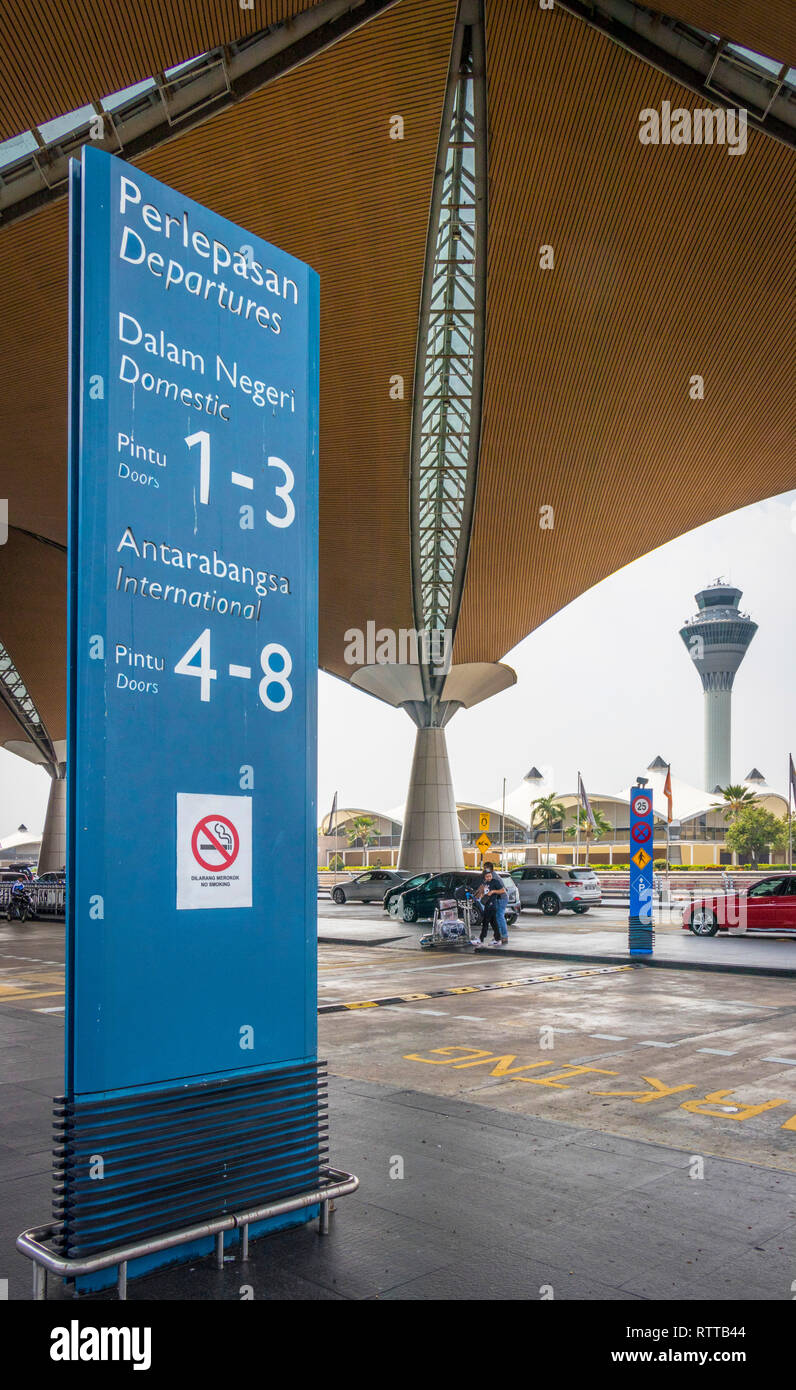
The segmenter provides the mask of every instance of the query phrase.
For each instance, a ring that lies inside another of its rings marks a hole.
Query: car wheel
[[[403,911],[403,919],[405,922],[412,923],[416,921],[418,916],[417,908],[411,904],[404,904]]]
[[[700,936],[714,936],[718,930],[718,924],[714,913],[708,909],[694,909],[689,925],[693,934]]]
[[[517,920],[518,916],[518,913],[512,910],[506,911],[506,921],[508,926],[513,926]]]
[[[344,890],[337,886],[333,891],[332,896],[334,902],[338,905],[344,904],[346,900]]]
[[[368,899],[362,899],[363,904],[370,904],[372,900]]]
[[[589,905],[577,905],[573,907],[573,912],[579,915],[583,915],[589,911]]]
[[[560,909],[560,902],[556,895],[552,893],[543,893],[539,900],[539,905],[544,915],[557,915]]]

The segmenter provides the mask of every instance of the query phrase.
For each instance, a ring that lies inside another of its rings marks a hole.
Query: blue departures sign
[[[636,786],[631,789],[630,810],[630,891],[629,914],[629,949],[631,954],[648,955],[653,953],[653,817],[652,792],[643,787]]]
[[[86,147],[81,170],[73,166],[71,507],[68,983],[67,1100],[77,1106],[159,1088],[171,1090],[314,1062],[316,1054],[316,784],[318,278],[309,267],[119,160]]]

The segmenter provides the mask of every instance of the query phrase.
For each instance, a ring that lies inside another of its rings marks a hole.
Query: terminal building
[[[576,858],[577,840],[565,832],[574,825],[578,802],[576,790],[560,794],[539,775],[527,778],[507,796],[505,815],[500,801],[489,805],[456,803],[464,864],[476,868],[484,857],[475,842],[485,832],[492,844],[487,854],[506,865],[518,863],[573,864]],[[719,798],[672,775],[671,781],[673,818],[668,830],[669,865],[717,867],[736,863],[736,857],[726,844],[727,821]],[[335,862],[346,869],[375,864],[416,868],[399,856],[402,808],[398,808],[388,816],[341,809],[336,816],[337,835],[326,835],[326,819],[319,830],[319,867],[324,868]],[[601,813],[611,829],[589,842],[588,861],[596,867],[629,864],[630,790],[629,786],[615,792],[590,791],[589,800],[593,811]],[[663,791],[668,764],[658,755],[645,770],[646,783],[652,793],[654,813],[654,859],[667,859],[667,803]],[[762,774],[754,767],[741,784],[757,797],[761,806],[780,819],[788,813],[787,798],[769,786]],[[564,819],[548,828],[532,822],[534,800],[553,794],[566,811]],[[373,840],[352,844],[344,831],[363,813],[373,818]],[[585,862],[585,841],[581,838],[579,863]],[[489,817],[486,831],[479,822],[482,816]],[[389,825],[391,834],[374,834]]]

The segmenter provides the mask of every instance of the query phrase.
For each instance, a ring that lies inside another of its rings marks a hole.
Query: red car
[[[720,930],[736,933],[765,932],[796,934],[796,874],[779,874],[758,881],[742,892],[711,894],[697,898],[683,910],[683,927],[700,936],[713,936]]]

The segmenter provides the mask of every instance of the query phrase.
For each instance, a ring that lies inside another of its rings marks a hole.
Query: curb
[[[669,960],[654,957],[650,959],[634,957],[631,963],[647,968],[702,971],[721,973],[752,975],[780,978],[796,978],[796,967],[780,967],[704,961]],[[528,950],[511,946],[500,952],[501,957],[533,958],[574,961],[586,964],[593,962],[601,964],[628,964],[630,959],[627,954],[587,954],[568,952]]]

